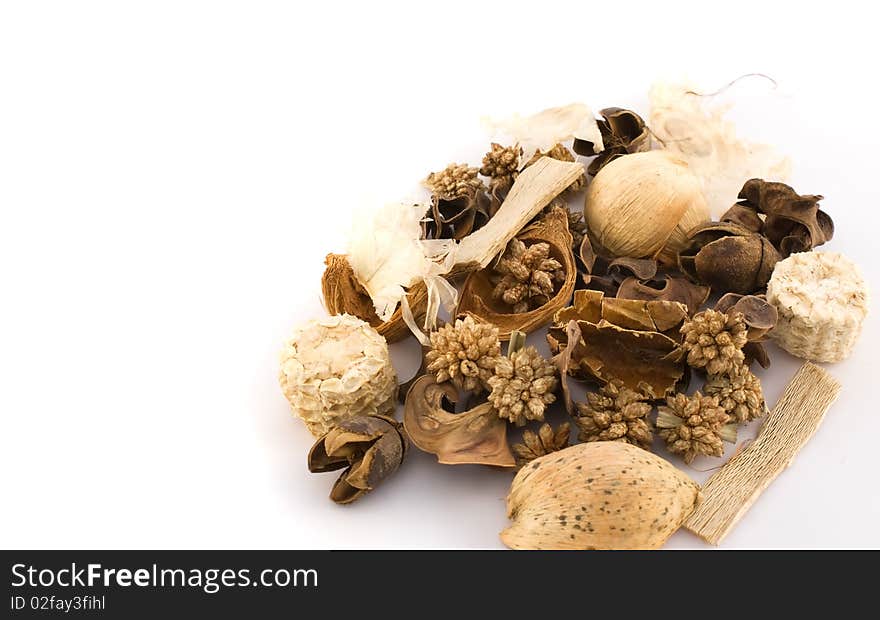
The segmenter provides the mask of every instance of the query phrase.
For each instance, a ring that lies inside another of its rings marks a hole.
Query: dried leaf
[[[595,379],[603,383],[618,378],[630,389],[639,390],[646,384],[658,398],[670,391],[684,378],[684,365],[678,356],[677,330],[688,315],[686,306],[677,302],[655,301],[641,301],[606,298],[600,291],[578,290],[574,296],[574,305],[557,312],[547,336],[551,351],[557,355],[568,348],[568,327],[571,321],[575,321],[581,333],[578,344],[571,352],[571,362],[568,367],[569,374],[576,377]]]

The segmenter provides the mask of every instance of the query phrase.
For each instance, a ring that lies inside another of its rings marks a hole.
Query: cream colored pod
[[[361,415],[393,415],[397,396],[398,384],[385,339],[366,322],[346,313],[308,322],[296,328],[281,352],[280,384],[294,414],[303,419],[312,434],[319,438],[333,428],[340,420]]]
[[[696,225],[710,220],[709,208],[701,189],[701,182],[689,169],[687,164],[662,150],[657,150],[620,156],[602,168],[593,180],[586,194],[584,213],[592,237],[614,256],[641,257],[655,257],[667,264],[675,264],[678,252],[686,244],[688,231]]]
[[[861,332],[862,324],[867,313],[868,293],[864,280],[856,264],[839,253],[810,251],[794,254],[776,264],[767,288],[767,299],[778,310],[778,324],[769,334],[783,349],[800,358],[820,362],[836,362],[845,359],[850,353]]]

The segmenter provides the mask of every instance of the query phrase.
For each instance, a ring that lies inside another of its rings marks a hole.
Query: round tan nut
[[[866,285],[857,265],[840,253],[812,251],[794,254],[776,264],[767,288],[767,300],[777,308],[779,318],[777,325],[770,333],[771,338],[792,355],[815,362],[836,362],[845,359],[850,353],[860,335],[863,321],[867,313],[868,293]]]

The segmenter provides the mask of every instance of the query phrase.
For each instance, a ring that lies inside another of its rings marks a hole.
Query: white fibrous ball
[[[397,396],[398,384],[385,339],[367,323],[351,315],[343,314],[308,322],[298,327],[287,341],[281,354],[279,382],[294,414],[303,419],[312,434],[318,438],[333,428],[340,420],[361,415],[393,415]]]

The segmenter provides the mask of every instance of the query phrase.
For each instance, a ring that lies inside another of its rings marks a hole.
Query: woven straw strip
[[[818,428],[826,412],[839,393],[841,385],[823,369],[807,362],[801,368],[789,384],[764,424],[756,440],[747,448],[735,456],[707,481],[702,488],[703,500],[683,526],[712,544],[719,544],[776,477],[793,462],[796,455]]]

